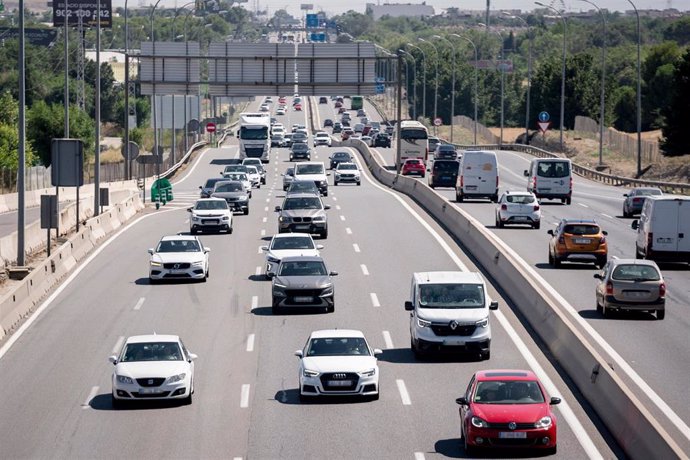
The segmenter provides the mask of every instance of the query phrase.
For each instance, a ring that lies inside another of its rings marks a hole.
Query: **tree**
[[[642,65],[641,71],[643,84],[642,97],[642,125],[644,130],[660,128],[663,123],[660,113],[662,109],[670,104],[673,92],[668,89],[672,88],[674,76],[674,65],[680,59],[681,51],[677,44],[668,41],[652,47]]]
[[[371,16],[366,15],[353,11],[349,11],[335,18],[336,21],[341,27],[342,32],[350,33],[354,38],[358,38],[362,35],[374,29],[374,22]]]
[[[53,138],[62,138],[64,134],[64,106],[57,104],[49,105],[42,101],[38,101],[28,112],[28,133],[42,164],[47,167],[51,164],[51,143]],[[93,155],[94,138],[95,134],[94,121],[84,112],[72,106],[69,111],[70,125],[70,137],[80,139],[84,142],[85,156]]]
[[[631,132],[636,131],[637,122],[636,121],[636,89],[630,86],[622,86],[614,90],[612,99],[614,106],[614,127],[618,130],[626,132]]]
[[[0,168],[5,168],[13,170],[17,170],[18,166],[18,153],[19,147],[18,124],[18,103],[9,92],[5,92],[0,97],[0,105],[3,109],[0,113]],[[33,165],[35,160],[34,152],[30,142],[25,143],[25,159],[27,165]]]
[[[665,121],[665,125],[662,129],[663,138],[661,145],[665,155],[671,156],[680,155],[684,155],[690,153],[690,137],[687,136],[690,131],[690,117],[685,116],[688,107],[690,107],[690,49],[685,52],[682,58],[676,65],[674,69],[673,80],[673,84],[668,89],[673,93],[670,104],[662,109],[661,113]]]

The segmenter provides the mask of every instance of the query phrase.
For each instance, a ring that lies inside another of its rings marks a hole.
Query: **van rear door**
[[[677,252],[690,252],[690,200],[678,200],[679,207],[678,211],[678,229]]]
[[[479,194],[488,196],[496,194],[496,178],[497,176],[495,156],[485,152],[466,152],[463,162],[463,177],[464,192],[470,195],[475,194]]]
[[[657,200],[653,204],[652,213],[649,231],[652,235],[651,237],[652,245],[651,249],[654,251],[674,252],[678,250],[678,239],[680,207],[682,203],[680,200]]]
[[[548,196],[567,196],[570,192],[570,183],[571,175],[570,162],[566,160],[558,161],[549,161],[537,161],[536,167],[536,194]]]

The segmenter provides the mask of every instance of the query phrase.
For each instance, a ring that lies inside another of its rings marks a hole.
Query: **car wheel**
[[[358,181],[357,184],[357,186],[361,186],[361,181]]]
[[[231,225],[228,230],[228,234],[232,234],[233,232],[233,228]]]
[[[623,212],[623,217],[626,218],[630,217],[630,215],[626,210],[624,207]]]
[[[261,187],[261,183],[257,184],[257,189],[260,189]]]
[[[199,232],[195,229],[190,229],[190,233],[191,235],[195,235]]]
[[[456,190],[456,201],[459,202],[463,202],[463,195],[458,193]]]
[[[472,446],[468,444],[468,437],[466,434],[464,437],[463,435],[464,445],[464,450],[466,455],[472,457],[476,456],[476,450],[475,446]]]
[[[336,181],[334,181],[334,186],[338,186],[338,182]]]
[[[152,285],[156,284],[158,280],[157,280],[153,278],[149,277],[149,284]]]
[[[185,398],[183,400],[183,405],[191,405],[193,400],[193,396],[191,391],[190,389],[190,394]]]
[[[534,229],[540,229],[540,222],[536,222],[533,226]]]
[[[604,318],[606,318],[610,317],[610,309],[607,308],[605,304],[603,304],[601,313]]]
[[[243,213],[244,215],[248,215],[249,213],[249,208],[245,208],[243,211]]]
[[[480,360],[489,360],[490,358],[490,350],[488,350],[484,352],[480,352],[479,355]]]
[[[498,197],[499,198],[497,194],[491,197],[491,201],[495,203],[499,202],[498,201]]]
[[[324,197],[327,197],[328,195],[328,191],[325,191],[323,194]]]
[[[372,395],[368,398],[373,401],[376,401],[380,399],[380,391],[375,394],[376,395]]]
[[[546,454],[549,455],[553,455],[557,454],[557,446],[553,446],[553,447],[546,449]]]
[[[566,199],[566,204],[569,205],[571,204],[572,200],[570,197]]]
[[[663,320],[665,316],[665,310],[663,309],[661,310],[657,310],[656,312],[656,316],[657,320]]]
[[[597,259],[597,264],[596,264],[599,269],[601,269],[605,266],[607,262],[607,258],[606,257],[602,257]]]
[[[272,314],[275,315],[282,313],[282,308],[278,305],[275,303],[273,303],[272,306]]]
[[[496,227],[498,228],[502,228],[504,227],[504,223],[499,219],[501,218],[497,218],[496,221]]]
[[[326,230],[320,233],[320,237],[323,239],[326,239],[328,236],[328,231],[326,228]]]
[[[554,267],[559,268],[560,268],[561,264],[561,260],[554,254]]]
[[[549,265],[554,265],[554,262],[553,257],[551,253],[551,251],[549,251],[548,256],[548,261]]]
[[[420,361],[424,359],[425,355],[424,353],[418,346],[412,337],[411,336],[410,343],[410,347],[412,351],[415,358],[416,359]]]
[[[299,401],[302,403],[310,402],[312,397],[312,396],[302,394],[300,390],[299,395]]]

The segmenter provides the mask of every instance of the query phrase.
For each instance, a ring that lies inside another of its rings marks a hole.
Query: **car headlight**
[[[241,201],[247,201],[248,199],[248,195],[242,195],[238,197],[238,200]]]
[[[159,262],[154,261],[150,261],[150,265],[154,267],[159,267],[163,265]]]
[[[375,375],[376,374],[376,370],[375,368],[371,368],[360,373],[362,376],[366,377],[370,377]]]
[[[202,267],[204,265],[204,261],[196,261],[191,264],[192,267]]]
[[[312,218],[312,222],[324,222],[326,221],[326,217],[324,216],[316,216]]]
[[[431,326],[431,322],[423,319],[419,317],[417,317],[417,322],[418,326],[422,328]]]
[[[127,384],[133,384],[134,382],[135,381],[131,378],[126,376],[121,375],[117,375],[116,378],[116,379],[118,383]]]
[[[222,219],[223,221],[227,221],[230,220],[230,216],[223,216]]]
[[[310,370],[308,369],[304,369],[303,372],[303,376],[306,377],[317,377],[319,374],[319,372]]]
[[[333,285],[329,285],[322,288],[322,292],[321,295],[324,296],[332,295],[334,291],[334,289]]]
[[[173,383],[181,381],[186,377],[186,374],[184,373],[179,373],[181,374],[174,375],[168,378],[168,383]]]
[[[286,216],[279,216],[279,222],[289,223],[291,220],[291,218]]]
[[[535,427],[538,428],[547,428],[551,426],[553,422],[551,417],[549,416],[545,416],[535,423]]]
[[[192,215],[192,221],[199,221],[200,219],[200,217],[195,215]]]
[[[474,415],[471,419],[471,423],[474,427],[481,428],[488,428],[488,426],[487,422],[480,418]]]
[[[488,315],[487,317],[483,319],[476,322],[476,326],[479,327],[485,328],[488,327],[489,321]]]

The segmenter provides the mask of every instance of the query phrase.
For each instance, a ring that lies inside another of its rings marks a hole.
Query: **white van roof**
[[[531,161],[534,162],[561,162],[565,161],[570,163],[572,161],[571,160],[567,158],[563,158],[557,157],[555,158],[536,158]]]
[[[477,272],[445,271],[434,271],[430,272],[417,272],[412,275],[417,284],[450,284],[455,283],[478,284],[484,284],[484,281],[481,275]]]
[[[684,195],[653,195],[651,196],[646,196],[645,198],[650,200],[653,201],[686,201],[690,200],[690,196]]]

